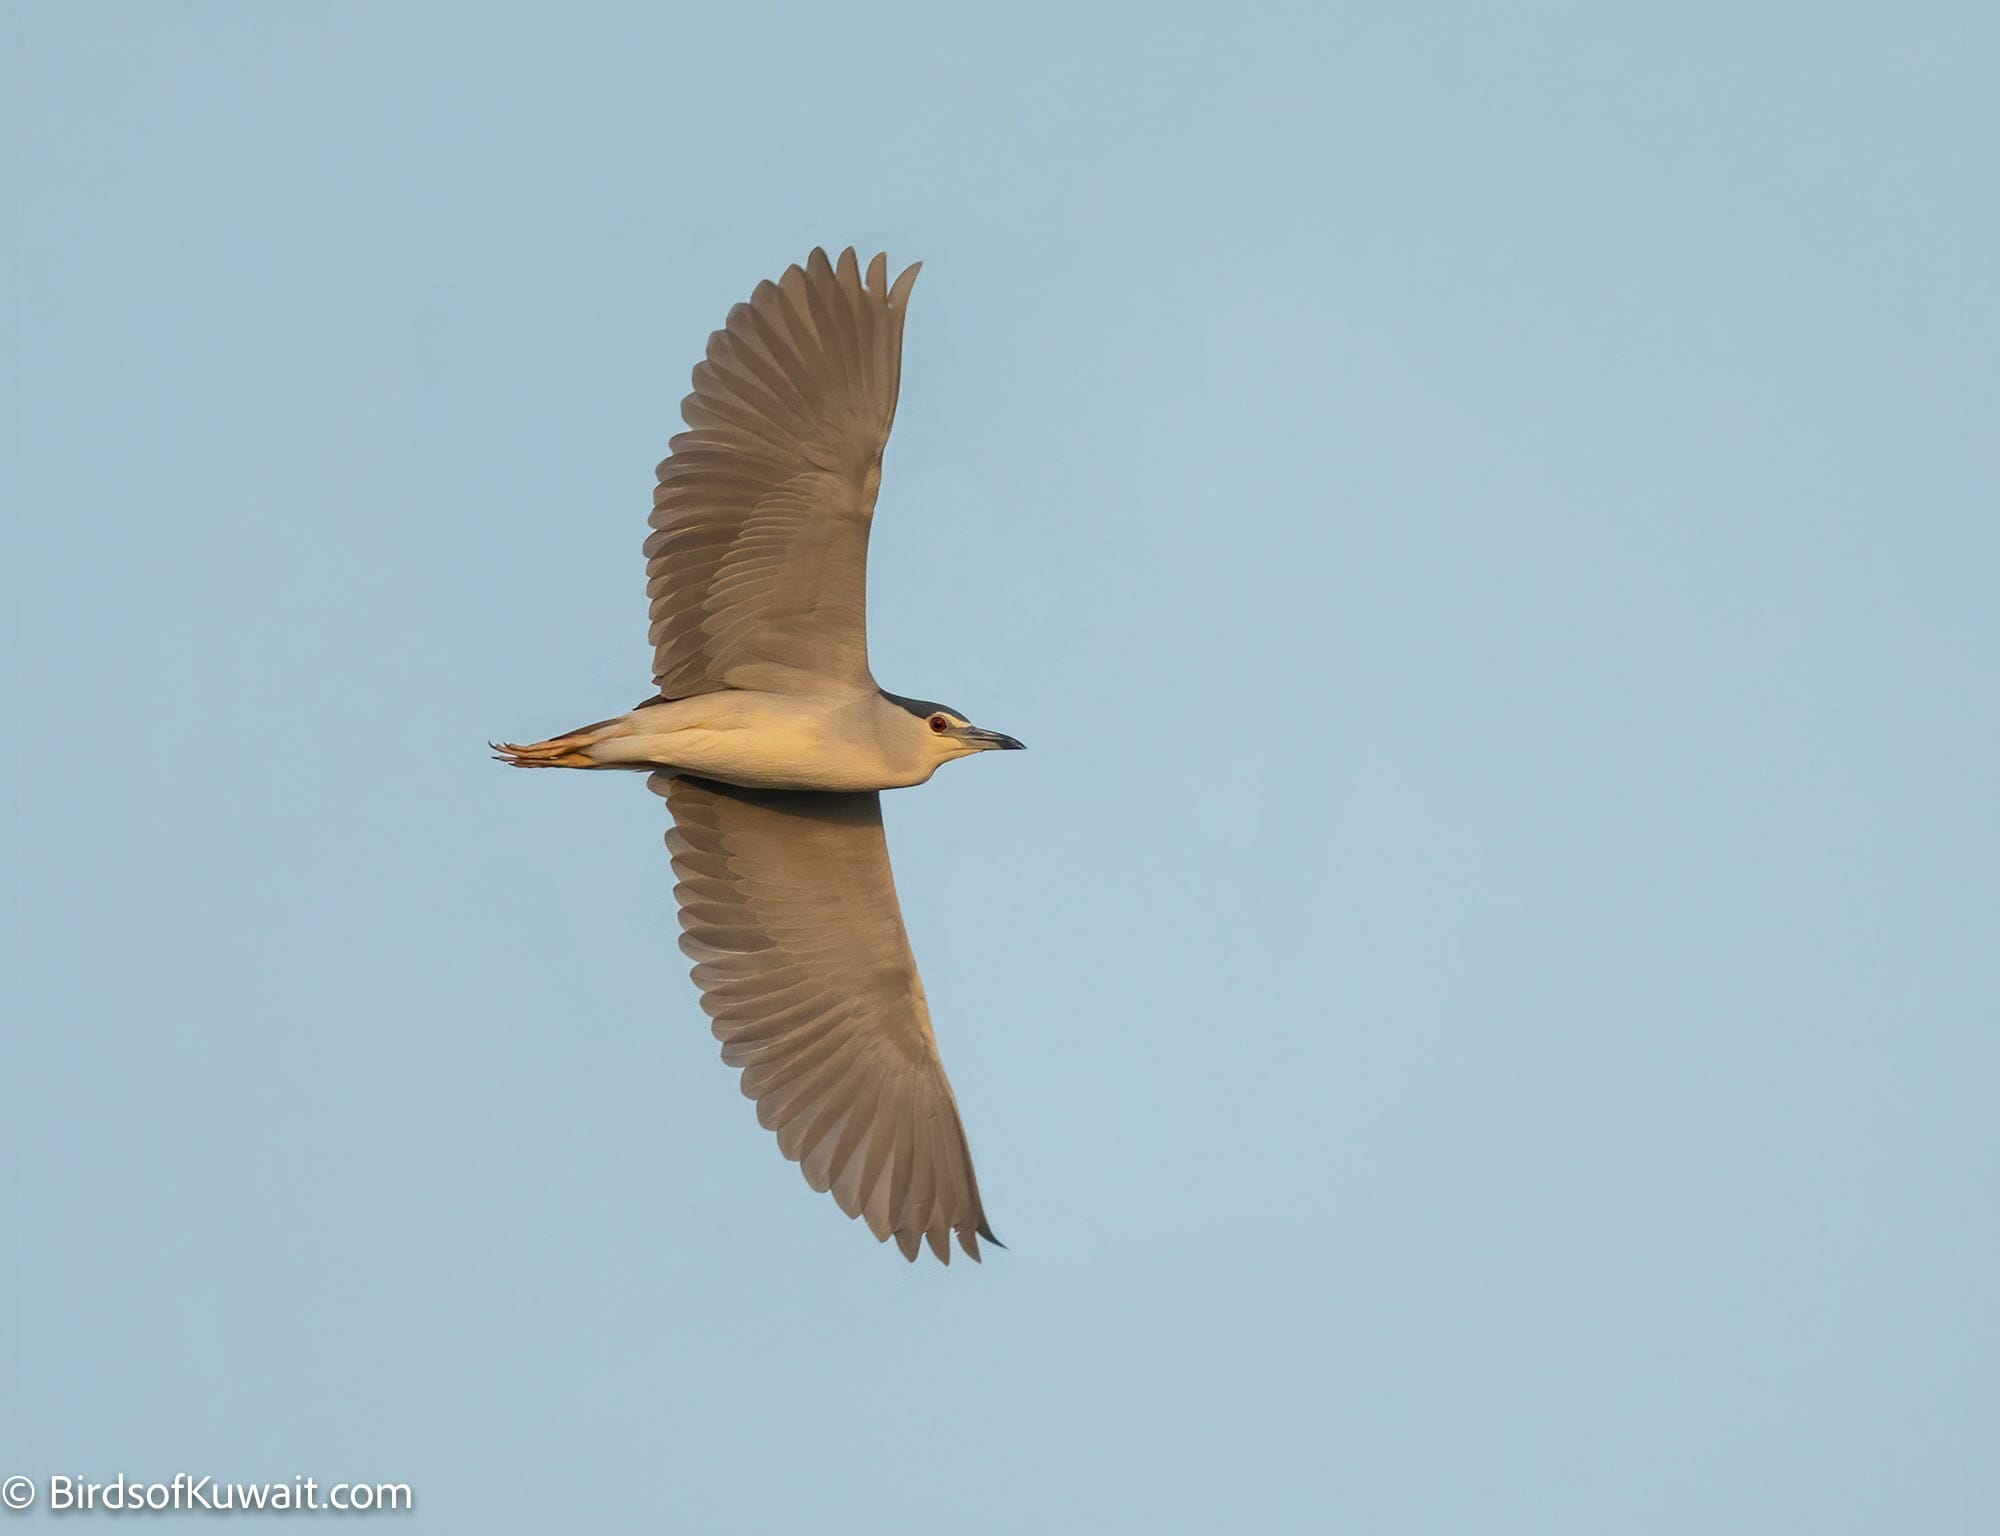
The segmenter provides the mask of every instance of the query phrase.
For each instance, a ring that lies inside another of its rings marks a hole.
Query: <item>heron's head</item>
[[[883,690],[883,696],[898,707],[910,718],[912,730],[933,762],[940,764],[956,758],[994,749],[1020,750],[1024,744],[1011,736],[976,726],[960,712],[939,703],[890,694]]]

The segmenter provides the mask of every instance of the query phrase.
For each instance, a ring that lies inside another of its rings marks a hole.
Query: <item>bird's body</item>
[[[880,690],[868,666],[865,621],[866,547],[900,380],[902,324],[915,266],[889,285],[882,255],[862,274],[851,248],[834,264],[820,250],[734,308],[711,342],[681,409],[688,425],[659,469],[647,563],[657,695],[627,713],[533,744],[496,747],[517,766],[646,770],[675,817],[669,837],[686,952],[726,1063],[742,1069],[742,1088],[809,1181],[913,1260],[922,1241],[947,1263],[953,1235],[972,1258],[991,1235],[899,912],[881,822],[879,791],[922,784],[947,760],[1020,742],[974,726],[957,710]]]
[[[671,768],[742,787],[779,790],[851,792],[909,787],[926,782],[941,764],[927,728],[921,736],[910,729],[911,712],[880,691],[832,689],[818,696],[729,688],[676,700],[654,699],[623,715],[532,746],[512,749],[511,760],[522,766]]]

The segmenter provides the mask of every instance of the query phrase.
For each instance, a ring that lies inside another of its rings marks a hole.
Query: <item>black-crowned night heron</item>
[[[732,309],[697,366],[668,459],[660,465],[646,553],[657,694],[623,715],[532,744],[496,747],[515,766],[648,769],[676,824],[668,834],[685,950],[727,1063],[742,1070],[741,1088],[810,1183],[914,1260],[921,1239],[947,1264],[952,1234],[974,1260],[990,1231],[893,887],[877,791],[925,783],[945,761],[1021,742],[973,725],[959,710],[881,690],[868,668],[865,626],[865,557],[884,449],[898,400],[902,327],[917,265],[889,284],[882,254],[861,274],[852,248],[831,263],[821,249]]]

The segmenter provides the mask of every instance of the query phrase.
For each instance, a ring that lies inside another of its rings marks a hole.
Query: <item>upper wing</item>
[[[763,792],[658,772],[648,783],[666,798],[676,824],[669,837],[686,952],[726,1063],[742,1069],[741,1086],[788,1158],[799,1162],[814,1189],[831,1191],[844,1212],[864,1218],[879,1241],[893,1234],[906,1257],[914,1260],[920,1236],[948,1264],[951,1233],[978,1260],[977,1236],[995,1241],[983,1213],[968,1147],[931,1028],[926,1000],[900,917],[876,793]]]
[[[917,265],[887,285],[885,256],[874,257],[863,285],[851,247],[832,265],[822,249],[730,310],[724,329],[714,332],[681,411],[690,430],[673,438],[659,474],[646,552],[656,686],[670,699],[731,686],[793,692],[800,673],[831,676],[872,688],[866,655],[865,574],[868,532],[898,394],[903,319]]]

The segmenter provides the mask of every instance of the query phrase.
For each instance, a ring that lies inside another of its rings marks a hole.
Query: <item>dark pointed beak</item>
[[[1024,743],[1013,737],[1001,733],[974,727],[967,729],[964,734],[966,739],[975,744],[979,750],[1024,750]]]

